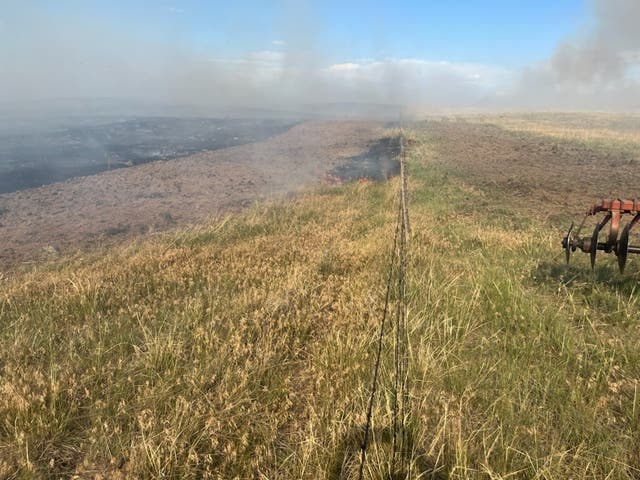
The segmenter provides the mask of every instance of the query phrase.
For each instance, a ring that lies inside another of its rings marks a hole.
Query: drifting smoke
[[[182,44],[180,28],[166,33],[166,41],[147,41],[139,33],[93,18],[44,15],[39,9],[15,3],[0,14],[0,102],[58,98],[116,98],[172,105],[191,105],[201,113],[232,108],[298,109],[310,104],[347,102],[401,104],[435,108],[469,108],[594,109],[627,110],[640,108],[640,30],[636,24],[640,16],[640,0],[593,0],[594,24],[581,36],[562,42],[550,58],[542,64],[515,71],[498,66],[407,58],[364,60],[353,59],[332,64],[323,58],[314,40],[322,36],[322,27],[307,2],[284,2],[280,38],[274,39],[262,50],[231,59],[223,54],[195,52]],[[170,12],[178,16],[184,12],[173,7]]]
[[[511,99],[516,104],[532,108],[554,108],[620,110],[636,110],[640,108],[640,29],[637,24],[640,17],[640,2],[636,0],[594,0],[595,24],[580,37],[562,42],[551,57],[541,65],[525,69],[520,76]]]
[[[57,22],[45,17],[35,9],[17,8],[12,18],[5,18],[0,27],[0,63],[8,67],[0,70],[0,102],[58,98],[118,98],[159,104],[196,106],[202,111],[233,108],[299,109],[311,104],[355,102],[362,103],[456,106],[474,104],[493,93],[495,85],[506,83],[511,75],[506,69],[476,64],[403,59],[364,60],[330,64],[317,52],[314,43],[314,25],[299,19],[312,19],[312,13],[293,5],[286,9],[282,39],[274,40],[266,49],[235,58],[219,55],[196,54],[173,40],[161,46],[146,42],[126,31],[115,31],[96,19],[66,17]]]

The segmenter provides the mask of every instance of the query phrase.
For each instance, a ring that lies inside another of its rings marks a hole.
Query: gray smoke
[[[640,0],[596,0],[592,3],[594,24],[580,35],[560,43],[553,54],[545,63],[523,70],[509,100],[516,104],[531,108],[541,108],[621,110],[637,110],[640,106]]]
[[[566,42],[560,45],[551,60],[551,67],[558,81],[583,85],[607,85],[612,82],[618,82],[625,78],[628,68],[637,63],[640,58],[640,31],[638,23],[640,19],[640,3],[636,0],[597,0],[595,7],[597,24],[587,37],[576,42]]]

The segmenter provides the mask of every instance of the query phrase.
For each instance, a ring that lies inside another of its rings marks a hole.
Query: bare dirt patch
[[[37,188],[0,195],[0,270],[37,261],[44,257],[112,244],[141,235],[196,223],[265,199],[276,198],[322,182],[328,172],[375,148],[390,132],[381,123],[357,121],[304,122],[283,133],[261,142],[197,154],[169,161],[160,161],[66,181]]]
[[[488,192],[499,192],[499,196],[531,212],[548,217],[577,217],[585,212],[590,205],[607,196],[630,198],[639,197],[640,173],[640,159],[631,153],[619,150],[585,145],[577,142],[524,132],[509,131],[494,125],[449,120],[445,121],[428,121],[421,124],[429,136],[435,149],[435,158],[460,172],[466,182]]]

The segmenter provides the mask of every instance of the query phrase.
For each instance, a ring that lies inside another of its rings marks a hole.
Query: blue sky
[[[589,19],[586,0],[486,0],[370,2],[361,0],[351,1],[272,1],[268,0],[238,1],[113,1],[98,0],[90,2],[74,2],[40,1],[39,5],[63,22],[67,17],[82,15],[100,19],[105,23],[151,42],[179,43],[203,54],[223,58],[242,56],[254,51],[273,50],[281,47],[271,42],[280,40],[294,42],[300,39],[329,64],[363,59],[410,58],[491,64],[514,68],[537,62],[550,55],[558,41],[570,35]]]

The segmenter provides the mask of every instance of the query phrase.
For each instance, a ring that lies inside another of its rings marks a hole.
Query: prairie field
[[[206,223],[59,258],[0,274],[0,478],[81,478],[356,479],[399,198],[399,178],[382,181],[367,180],[310,188],[287,200],[263,202]],[[383,338],[381,372],[363,478],[505,479],[640,478],[640,260],[631,256],[625,274],[619,274],[614,256],[601,254],[592,273],[587,255],[577,252],[566,267],[560,242],[572,219],[579,222],[590,205],[609,195],[634,198],[640,182],[640,119],[632,116],[561,114],[429,118],[405,126],[411,234],[407,246],[408,347],[407,471],[392,471],[390,438],[394,383],[392,334]],[[399,298],[392,291],[391,312]]]
[[[610,151],[621,152],[637,156],[640,154],[640,115],[627,113],[557,113],[534,113],[477,115],[462,117],[468,120],[474,122],[495,124],[509,131],[529,133],[564,140],[570,140],[591,147],[603,147]]]

